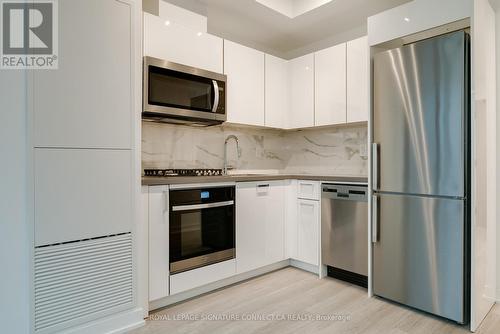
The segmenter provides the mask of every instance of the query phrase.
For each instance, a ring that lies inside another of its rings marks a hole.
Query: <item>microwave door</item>
[[[227,79],[225,75],[146,56],[144,60],[144,101],[143,118],[165,122],[180,123],[185,122],[195,124],[218,124],[226,121],[226,83]]]
[[[200,118],[205,118],[214,119],[213,112],[217,110],[218,98],[219,91],[217,81],[210,79],[154,66],[149,66],[148,75],[148,86],[146,111],[181,117]]]

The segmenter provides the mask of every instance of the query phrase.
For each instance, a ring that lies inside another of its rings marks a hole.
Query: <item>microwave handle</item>
[[[212,110],[213,113],[216,113],[219,105],[219,88],[218,84],[216,80],[212,80],[214,91],[214,102]]]

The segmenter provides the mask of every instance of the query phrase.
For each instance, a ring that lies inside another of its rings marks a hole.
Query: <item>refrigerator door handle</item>
[[[372,146],[372,167],[373,165],[372,172],[372,176],[373,180],[372,182],[373,188],[374,190],[378,190],[378,186],[379,170],[378,172],[379,166],[379,148],[377,143],[373,143]]]
[[[376,243],[379,241],[378,220],[378,196],[374,194],[373,196],[372,194],[372,243]]]

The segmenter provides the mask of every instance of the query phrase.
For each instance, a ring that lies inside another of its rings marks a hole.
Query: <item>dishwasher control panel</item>
[[[333,199],[340,199],[360,201],[367,201],[368,193],[367,186],[348,185],[342,184],[323,184],[322,189],[322,197],[332,198]]]

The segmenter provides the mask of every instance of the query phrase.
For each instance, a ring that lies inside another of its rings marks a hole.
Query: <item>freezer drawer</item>
[[[462,323],[466,321],[465,313],[466,297],[464,290],[466,261],[464,224],[465,201],[452,199],[394,195],[378,195],[374,197],[374,211],[379,213],[374,219],[374,227],[377,237],[373,245],[373,290],[376,295]]]
[[[367,187],[363,187],[336,185],[323,185],[322,193],[321,212],[321,237],[322,263],[329,266],[364,276],[368,276],[368,216]]]

